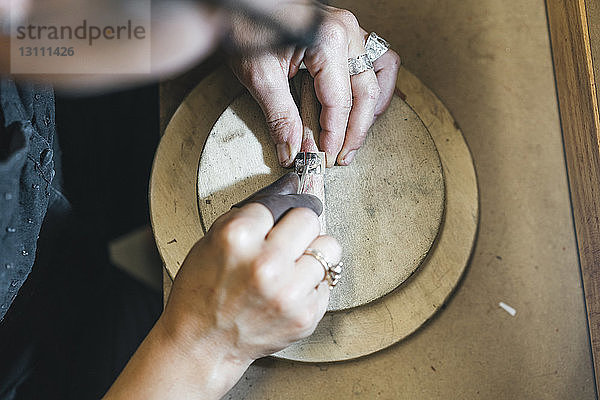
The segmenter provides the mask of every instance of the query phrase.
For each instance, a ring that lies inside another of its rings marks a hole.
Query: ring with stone
[[[366,53],[370,61],[373,62],[387,52],[390,47],[389,43],[374,32],[371,32],[368,37],[366,41],[365,46]]]
[[[348,63],[350,77],[361,73],[365,71],[374,69],[373,64],[368,55],[366,53],[360,55],[357,57],[348,58]]]
[[[328,262],[320,251],[311,248],[307,248],[304,254],[314,257],[322,266],[324,270],[324,277],[321,281],[327,281],[329,285],[330,290],[334,288],[338,284],[341,274],[343,265],[342,261],[334,265],[333,265]]]

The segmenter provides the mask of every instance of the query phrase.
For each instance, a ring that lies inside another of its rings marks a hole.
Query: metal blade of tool
[[[326,233],[326,217],[325,184],[326,157],[324,152],[320,152],[317,145],[319,138],[320,127],[319,120],[319,104],[314,89],[314,82],[308,71],[300,70],[296,78],[297,88],[299,85],[300,106],[300,113],[303,125],[303,132],[301,150],[296,157],[294,165],[296,173],[300,176],[300,181],[298,193],[305,193],[317,196],[323,202],[323,211],[319,218],[321,226],[321,234]]]

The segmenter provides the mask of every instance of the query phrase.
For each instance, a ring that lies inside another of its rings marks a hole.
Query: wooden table
[[[575,231],[573,223],[545,4],[541,1],[416,0],[359,2],[354,0],[336,3],[355,12],[365,29],[376,29],[402,55],[405,65],[438,94],[455,116],[472,150],[480,183],[481,217],[478,242],[468,271],[454,298],[441,313],[412,337],[382,352],[354,361],[332,364],[304,364],[267,359],[256,362],[228,396],[233,399],[337,399],[341,398],[390,399],[507,399],[595,399],[594,375]],[[183,97],[215,62],[211,62],[161,86],[161,113],[163,128]],[[592,231],[580,227],[588,212],[579,213],[574,199],[580,244],[586,243],[582,266],[586,272],[596,263],[598,243],[582,241],[582,234],[598,240]],[[560,6],[569,11],[582,5],[584,0],[547,0],[552,22]],[[514,318],[497,305],[502,301],[518,310]],[[567,145],[571,182],[574,187],[573,171],[577,166]],[[596,318],[595,306],[594,297],[588,297],[588,307]],[[586,285],[599,285],[586,273]],[[564,127],[566,100],[561,96]],[[552,29],[554,44],[561,30]],[[559,96],[563,84],[559,76]]]
[[[600,2],[596,0],[575,1],[547,0],[548,14],[551,33],[557,88],[573,210],[588,320],[593,359],[595,367],[596,389],[600,384],[600,173],[600,121],[598,107],[598,96],[600,89],[596,84],[600,76]]]

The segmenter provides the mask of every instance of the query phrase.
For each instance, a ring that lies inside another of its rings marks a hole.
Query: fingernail
[[[290,155],[291,151],[290,147],[288,143],[279,143],[281,144],[277,144],[276,148],[279,162],[282,166],[288,166],[290,162]]]
[[[356,155],[356,150],[352,150],[346,154],[342,161],[344,165],[349,165],[354,159]]]

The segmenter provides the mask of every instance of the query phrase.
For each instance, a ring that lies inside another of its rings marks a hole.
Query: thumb
[[[302,134],[302,124],[298,109],[291,94],[288,78],[288,71],[284,69],[279,59],[274,54],[266,54],[232,61],[232,69],[260,106],[265,116],[271,136],[274,142],[280,164],[285,167],[289,167],[300,149]]]

